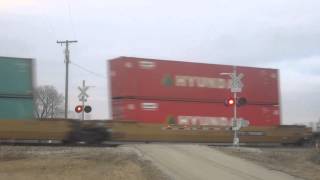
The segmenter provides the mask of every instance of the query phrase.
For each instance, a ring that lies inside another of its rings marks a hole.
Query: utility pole
[[[65,52],[65,60],[66,68],[65,85],[65,119],[69,118],[68,117],[68,86],[69,70],[69,62],[70,64],[69,56],[70,52],[69,54],[69,43],[76,43],[79,41],[73,40],[71,41],[67,40],[65,41],[57,41],[58,44],[61,44],[61,47],[64,43],[66,45]]]

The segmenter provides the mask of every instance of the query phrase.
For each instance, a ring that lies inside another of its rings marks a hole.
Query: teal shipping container
[[[15,95],[19,96],[32,95],[33,91],[33,59],[21,58],[4,57],[0,57],[0,95],[11,95],[9,96]]]
[[[21,98],[6,98],[0,97],[0,121],[1,119],[12,120],[29,120],[33,119],[33,107],[34,109],[33,98],[31,97]]]
[[[23,120],[32,119],[34,111],[33,91],[34,87],[33,75],[33,59],[27,58],[0,57],[0,120],[6,119],[15,120]]]

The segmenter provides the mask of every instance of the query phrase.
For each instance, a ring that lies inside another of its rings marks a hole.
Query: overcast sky
[[[130,56],[221,64],[226,64],[278,68],[281,74],[281,95],[283,114],[283,123],[288,124],[315,121],[320,117],[320,50],[320,0],[314,0],[177,0],[93,0],[89,1],[73,0],[0,0],[0,56],[29,57],[36,58],[37,85],[51,84],[57,87],[60,92],[64,93],[64,76],[65,70],[63,48],[55,42],[59,40],[78,40],[79,42],[71,45],[71,61],[97,73],[93,75],[74,66],[70,65],[70,109],[77,105],[78,87],[84,78],[88,85],[96,86],[88,91],[91,96],[88,100],[94,107],[93,118],[110,118],[107,99],[106,60],[119,56]]]

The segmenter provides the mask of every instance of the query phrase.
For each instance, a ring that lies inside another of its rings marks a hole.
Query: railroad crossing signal
[[[234,98],[227,98],[224,103],[226,107],[227,106],[231,106],[235,104],[235,102]]]
[[[234,72],[230,73],[220,73],[220,75],[228,75],[231,79],[231,84],[230,89],[232,93],[237,93],[242,91],[242,89],[244,86],[241,80],[244,76],[245,75],[241,73],[237,75],[236,70],[234,67]]]
[[[245,76],[241,73],[237,75],[236,66],[234,66],[233,71],[232,73],[220,73],[220,75],[229,75],[231,79],[231,85],[230,89],[234,96],[233,97],[233,101],[229,99],[228,98],[226,102],[225,100],[225,105],[230,106],[228,105],[233,105],[234,109],[234,116],[233,118],[236,124],[238,123],[237,120],[237,107],[243,105],[247,102],[245,98],[237,98],[237,93],[241,92],[244,85],[243,84],[241,81],[241,79]],[[233,144],[234,146],[238,146],[239,144],[238,132],[237,132],[240,128],[240,126],[233,126],[234,134]],[[238,102],[235,102],[236,101]]]
[[[82,105],[79,105],[75,107],[75,112],[80,113],[81,112],[90,113],[92,111],[92,107],[91,106],[87,106],[83,107]]]
[[[92,110],[91,106],[85,106],[84,110],[86,113],[90,113]]]
[[[83,106],[79,105],[75,107],[75,112],[79,113],[83,111]]]
[[[229,107],[227,106],[232,106],[236,104],[237,107],[239,107],[247,104],[247,102],[246,98],[242,97],[240,97],[238,98],[237,96],[236,100],[233,98],[232,97],[225,99],[224,103],[225,105],[225,106]]]
[[[230,76],[232,81],[231,86],[231,92],[235,93],[236,92],[241,92],[244,85],[243,84],[241,80],[244,76],[245,75],[241,73],[237,75],[235,74],[237,73],[234,73],[230,74]]]
[[[81,100],[82,104],[82,110],[79,112],[82,112],[82,118],[80,119],[84,120],[84,113],[90,113],[92,110],[91,106],[85,106],[85,101],[86,103],[87,99],[89,96],[86,92],[89,88],[91,86],[86,86],[85,84],[85,80],[83,80],[82,87],[79,86],[78,89],[80,90],[80,94],[78,96],[80,102]]]
[[[236,104],[238,107],[248,104],[247,103],[247,99],[243,97],[239,97],[238,99],[237,97]]]
[[[86,100],[89,96],[86,92],[89,88],[89,86],[85,86],[85,83],[83,87],[80,87],[79,85],[78,89],[80,90],[80,94],[78,96],[79,100],[82,101],[86,101]]]

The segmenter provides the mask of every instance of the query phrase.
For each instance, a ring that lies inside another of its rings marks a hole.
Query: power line
[[[56,36],[57,38],[57,33],[54,27],[50,18],[49,19],[48,11],[44,11],[43,9],[40,11],[42,16],[41,17],[41,18],[43,22],[43,24],[46,24],[48,28],[48,31],[47,32],[52,35],[49,37],[51,37],[55,39],[57,39]]]
[[[91,74],[97,77],[101,78],[106,79],[107,77],[99,73],[94,72],[80,65],[73,62],[71,62],[69,63],[75,66],[84,71],[86,71],[86,72]]]
[[[56,36],[55,30],[51,22],[50,21],[49,17],[45,14],[43,12],[43,16],[41,17],[43,17],[46,24],[48,25],[50,32],[54,37],[52,38],[57,39],[55,38]]]
[[[70,23],[69,24],[71,25],[71,29],[74,37],[75,38],[77,39],[77,35],[74,27],[73,18],[72,17],[70,4],[68,0],[65,0],[65,1],[67,5],[67,7],[69,18]]]

